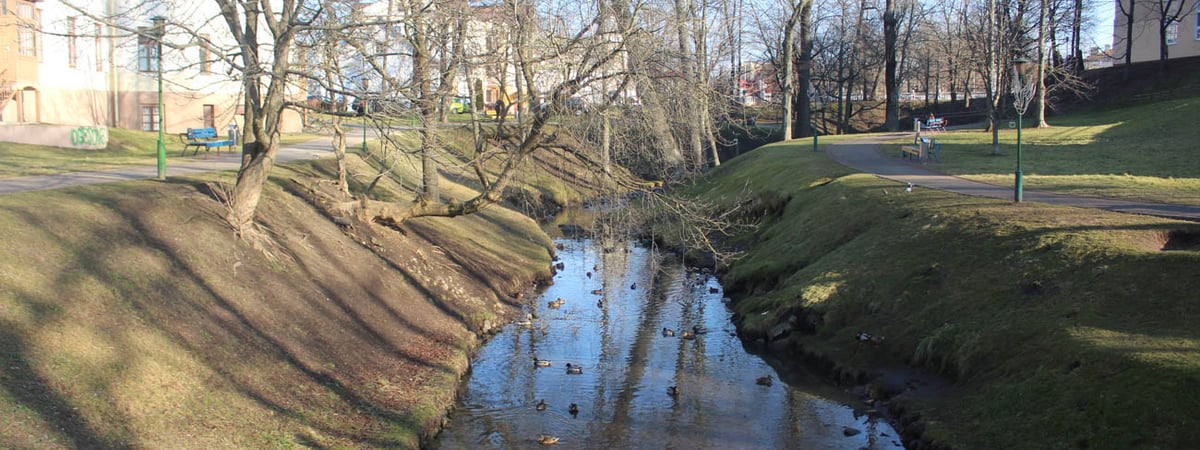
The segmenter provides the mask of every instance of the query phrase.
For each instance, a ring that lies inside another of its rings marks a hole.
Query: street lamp
[[[1022,131],[1023,127],[1022,118],[1036,90],[1037,85],[1036,80],[1030,80],[1030,70],[1034,65],[1022,57],[1018,57],[1013,62],[1013,74],[1011,91],[1014,97],[1014,107],[1017,113],[1017,164],[1015,173],[1014,202],[1023,202],[1022,157]]]
[[[151,19],[153,26],[149,32],[155,39],[156,43],[155,52],[156,50],[155,60],[157,76],[157,97],[158,101],[157,110],[159,116],[157,148],[157,180],[166,180],[166,156],[164,134],[165,121],[162,82],[162,39],[165,35],[165,24],[166,18],[162,16],[156,16]]]

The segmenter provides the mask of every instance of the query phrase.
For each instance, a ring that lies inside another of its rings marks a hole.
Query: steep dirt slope
[[[234,237],[220,218],[224,210],[200,180],[125,183],[0,197],[0,341],[0,448],[264,448],[310,446],[326,448],[411,448],[441,421],[480,332],[500,324],[515,311],[517,294],[548,273],[552,245],[531,219],[497,206],[471,218],[413,220],[396,230],[358,223],[348,231],[317,214],[287,179],[298,175],[281,168],[275,185],[268,188],[260,215],[267,239],[257,241],[258,249]]]

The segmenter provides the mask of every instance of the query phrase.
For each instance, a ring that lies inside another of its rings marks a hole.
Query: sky
[[[1102,48],[1112,44],[1112,28],[1114,21],[1115,2],[1108,0],[1100,0],[1092,3],[1095,6],[1090,13],[1095,19],[1095,25],[1091,31],[1085,38],[1082,46],[1085,53],[1093,45],[1098,46]]]

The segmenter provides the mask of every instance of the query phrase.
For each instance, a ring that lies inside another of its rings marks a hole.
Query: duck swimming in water
[[[679,391],[677,386],[670,386],[666,388],[667,395],[668,395],[672,397],[676,397],[679,395]]]
[[[773,382],[773,379],[771,375],[766,376],[757,378],[755,382],[759,385],[771,386]]]
[[[544,398],[537,403],[536,408],[537,411],[544,411],[547,407],[546,402],[545,404]]]
[[[664,327],[662,330],[662,336],[667,337],[673,337],[677,334],[672,330]]]
[[[568,408],[568,412],[573,416],[577,415],[579,413],[579,409],[576,403],[571,403]]]
[[[539,435],[538,439],[538,443],[542,445],[553,445],[559,443],[559,438],[557,437],[546,435]]]
[[[535,355],[533,358],[533,362],[536,368],[537,367],[550,367],[551,365],[551,361],[547,360],[538,359]]]
[[[583,370],[581,366],[572,364],[567,362],[566,367],[566,374],[582,374]]]

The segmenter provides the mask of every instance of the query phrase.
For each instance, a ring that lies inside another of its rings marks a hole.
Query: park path
[[[96,184],[145,179],[153,179],[157,177],[157,165],[132,166],[102,171],[88,172],[75,172],[46,175],[26,176],[0,179],[0,194],[45,190]],[[172,158],[167,161],[167,178],[217,171],[238,170],[240,163],[240,151],[232,152],[210,152],[207,157]],[[276,156],[276,163],[332,156],[331,137],[321,137],[309,141],[280,148]],[[168,153],[176,149],[168,148]]]
[[[974,196],[1013,200],[1013,187],[987,184],[968,180],[934,171],[921,164],[904,160],[898,155],[886,155],[879,151],[878,146],[885,142],[912,136],[911,132],[866,135],[853,141],[828,145],[827,155],[834,160],[853,169],[904,183],[911,183],[916,186],[936,189]],[[1181,205],[1064,195],[1025,189],[1023,195],[1024,202],[1037,202],[1100,209],[1119,212],[1195,221],[1200,221],[1200,207]]]
[[[910,136],[912,133],[884,133],[867,135],[853,141],[828,145],[827,152],[830,158],[856,170],[905,183],[968,195],[1013,200],[1013,187],[981,183],[933,171],[923,165],[899,159],[899,155],[889,156],[879,152],[877,147],[884,142]],[[0,194],[45,190],[76,186],[154,178],[158,175],[156,167],[151,165],[128,167],[98,172],[79,172],[0,179]],[[1200,221],[1200,207],[1055,194],[1025,189],[1024,197],[1025,202],[1039,202],[1195,221]],[[176,158],[168,161],[167,177],[175,177],[215,171],[237,170],[240,162],[240,152],[225,152],[220,154],[210,154],[207,159],[193,158],[182,159]],[[277,163],[332,156],[331,137],[322,137],[309,141],[280,148],[276,159]]]

